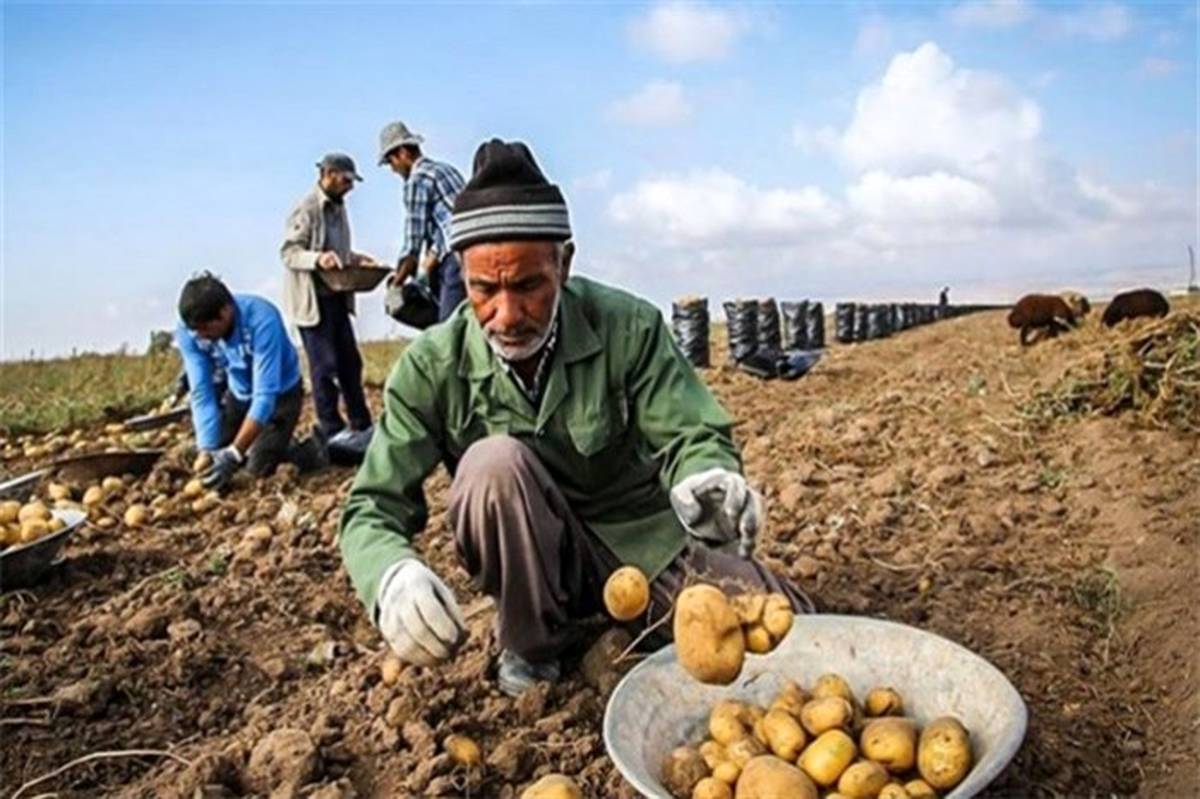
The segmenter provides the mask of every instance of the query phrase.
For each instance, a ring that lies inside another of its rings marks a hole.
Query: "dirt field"
[[[1020,411],[1031,395],[1105,340],[1093,317],[1080,332],[1021,351],[999,312],[937,323],[878,342],[835,348],[811,375],[796,383],[763,383],[720,365],[704,375],[734,416],[749,475],[766,493],[771,518],[759,552],[799,583],[825,610],[889,618],[937,632],[981,653],[1006,673],[1025,697],[1031,716],[1028,736],[1014,763],[990,789],[989,796],[1109,796],[1184,797],[1200,795],[1197,679],[1200,444],[1196,435],[1142,427],[1130,416],[1065,416],[1043,426],[1023,420]],[[421,542],[425,555],[450,581],[469,615],[472,637],[465,651],[445,669],[405,668],[391,685],[381,680],[385,651],[352,595],[334,544],[339,506],[353,474],[335,469],[304,480],[282,473],[257,488],[240,488],[202,517],[187,511],[144,528],[87,529],[73,539],[51,581],[33,591],[0,594],[0,796],[87,753],[125,749],[169,750],[180,761],[159,755],[92,761],[29,789],[22,795],[92,796],[513,797],[536,775],[553,770],[577,775],[591,797],[630,797],[605,755],[599,731],[604,697],[577,676],[512,701],[493,688],[490,604],[469,589],[443,527],[446,477],[431,484],[431,527]],[[470,777],[454,770],[438,744],[450,732],[469,734],[483,745],[489,765]],[[188,464],[175,458],[109,504],[118,517],[126,503],[185,480]],[[8,477],[30,464],[20,456],[2,465]]]

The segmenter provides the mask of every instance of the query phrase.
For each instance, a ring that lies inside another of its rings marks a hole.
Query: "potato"
[[[207,470],[212,464],[212,457],[210,453],[206,451],[201,451],[193,461],[192,468],[194,473],[201,473]]]
[[[46,522],[49,534],[53,534],[62,530],[68,525],[60,517],[52,515],[50,519]]]
[[[650,595],[650,588],[648,580],[641,570],[634,566],[624,566],[614,571],[609,577],[604,586],[603,593],[604,604],[611,616],[618,621],[630,621],[641,616],[649,605]]]
[[[88,488],[84,493],[82,500],[84,506],[90,508],[96,507],[102,504],[106,498],[105,490],[100,486],[94,485]]]
[[[731,786],[736,784],[741,774],[741,767],[736,763],[731,760],[727,760],[718,764],[713,770],[713,777]]]
[[[214,492],[210,492],[192,502],[191,507],[193,513],[199,515],[207,512],[220,505],[220,498],[218,494]]]
[[[840,696],[827,696],[822,698],[811,700],[802,707],[800,718],[801,722],[806,730],[813,735],[819,735],[830,729],[842,728],[848,729],[853,719],[853,709],[849,702]]]
[[[886,785],[879,793],[877,799],[912,799],[911,794],[909,794],[905,787],[898,783],[893,782]]]
[[[124,524],[129,527],[139,527],[145,525],[149,518],[149,510],[144,505],[138,504],[133,504],[126,509],[123,518]]]
[[[104,530],[109,530],[116,526],[116,519],[108,516],[106,516],[97,520],[94,524],[98,528]]]
[[[114,476],[108,476],[103,479],[101,483],[101,487],[105,492],[114,494],[122,492],[125,488],[123,481],[119,478]]]
[[[192,479],[185,484],[181,492],[184,497],[190,499],[195,499],[200,497],[204,494],[205,490],[203,483],[198,479]]]
[[[13,524],[0,524],[0,548],[20,543],[20,536],[21,528],[19,523]]]
[[[876,687],[867,694],[864,704],[865,714],[870,717],[893,716],[903,716],[903,703],[899,693],[889,687]]]
[[[840,675],[829,673],[819,677],[812,689],[812,697],[816,699],[828,697],[841,697],[853,705],[855,698],[849,684]]]
[[[820,786],[825,787],[833,785],[856,757],[857,749],[852,739],[843,730],[834,729],[823,733],[801,753],[798,763],[799,767]]]
[[[910,719],[899,717],[884,717],[868,722],[861,735],[860,741],[864,757],[881,764],[894,774],[901,774],[911,769],[916,761],[917,745],[917,732],[915,724]]]
[[[959,721],[952,717],[942,717],[933,721],[922,731],[917,752],[918,771],[923,779],[935,789],[946,790],[953,788],[965,777],[973,765],[971,745],[968,733]]]
[[[911,799],[938,799],[938,795],[931,785],[923,780],[917,779],[905,783],[903,787]]]
[[[863,760],[850,765],[842,774],[839,779],[837,785],[838,792],[851,799],[875,799],[890,779],[888,772],[885,768],[877,763],[867,760]]]
[[[44,521],[48,520],[51,516],[49,509],[40,501],[33,501],[20,507],[18,511],[17,520],[21,523],[31,520],[39,520]]]
[[[391,686],[398,682],[401,672],[402,667],[401,662],[398,658],[388,656],[381,665],[380,670],[381,676],[381,680],[384,685]]]
[[[745,647],[747,651],[756,654],[765,654],[771,651],[773,644],[770,634],[762,625],[756,624],[746,628],[745,633]]]
[[[662,782],[674,799],[690,799],[696,785],[710,774],[710,769],[702,756],[697,750],[687,746],[674,748],[667,756],[662,767]]]
[[[560,774],[550,774],[539,779],[524,790],[520,795],[520,799],[583,799],[582,791],[572,779]]]
[[[739,594],[731,598],[730,602],[741,623],[746,626],[751,626],[757,624],[761,621],[766,601],[765,595],[759,594]]]
[[[772,710],[767,713],[762,722],[768,746],[775,755],[789,762],[794,762],[805,745],[806,737],[804,730],[798,721],[789,713],[783,710]]]
[[[70,487],[59,483],[50,483],[47,487],[47,495],[50,499],[55,500],[69,499],[71,495]]]
[[[710,713],[709,724],[709,733],[716,742],[726,746],[739,739],[745,737],[749,734],[742,720],[745,711],[741,703],[726,700],[718,703]]]
[[[741,670],[745,654],[745,644],[740,623],[724,594],[713,586],[703,584],[690,587],[681,592],[676,602],[673,629],[679,660],[684,669],[695,679],[705,684],[728,684],[736,678]]]
[[[752,759],[744,768],[741,777],[737,780],[736,799],[806,799],[818,799],[819,794],[811,779],[802,771],[789,763],[769,754]]]
[[[22,506],[20,502],[15,500],[0,501],[0,524],[11,524],[19,521],[19,514]]]
[[[780,693],[771,704],[768,709],[771,710],[781,710],[787,712],[799,721],[805,701],[803,696],[789,693]]]
[[[699,746],[698,750],[700,754],[704,759],[710,770],[715,769],[718,764],[728,759],[728,757],[724,746],[715,740],[707,740]]]
[[[762,624],[771,637],[773,644],[777,644],[790,632],[794,618],[794,613],[790,602],[783,594],[772,594],[767,597],[762,619]]]
[[[22,522],[20,528],[20,543],[30,543],[48,534],[49,530],[47,522],[43,519],[35,518],[29,518]]]
[[[481,765],[483,759],[481,750],[478,744],[467,736],[452,734],[444,740],[443,747],[446,752],[455,763],[466,768],[472,768]]]
[[[733,799],[734,795],[732,790],[728,784],[710,776],[703,779],[694,787],[691,799]]]
[[[728,759],[744,770],[747,763],[752,759],[768,753],[766,747],[753,737],[745,737],[730,744],[726,748]]]

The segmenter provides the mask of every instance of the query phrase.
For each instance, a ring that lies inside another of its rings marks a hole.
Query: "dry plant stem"
[[[645,628],[629,645],[613,662],[614,665],[620,664],[626,660],[641,642],[672,617],[673,613],[673,608],[666,612],[656,621]]]
[[[71,761],[49,773],[25,783],[13,793],[10,799],[17,799],[28,790],[57,776],[79,765],[98,760],[131,757],[164,757],[172,759],[186,767],[192,767],[191,762],[173,753],[164,750],[144,749],[131,749],[94,752]]]

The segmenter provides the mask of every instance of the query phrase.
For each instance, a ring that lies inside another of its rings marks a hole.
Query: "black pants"
[[[318,466],[316,455],[308,444],[298,445],[293,443],[293,434],[301,413],[303,398],[303,386],[298,383],[296,387],[278,396],[272,415],[246,454],[246,468],[251,475],[260,476],[271,474],[281,462],[293,462],[302,470],[307,471]],[[233,441],[249,410],[249,402],[238,399],[227,391],[221,399],[222,422],[221,445],[226,447]]]
[[[353,430],[363,430],[371,426],[371,417],[362,386],[362,362],[344,295],[318,291],[319,322],[316,326],[300,328],[304,348],[308,358],[315,410],[320,428],[328,438],[347,426],[339,410],[339,393],[345,404],[350,426]]]

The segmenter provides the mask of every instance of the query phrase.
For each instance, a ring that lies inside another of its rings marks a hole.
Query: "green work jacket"
[[[340,545],[347,570],[364,605],[373,614],[380,580],[389,565],[414,554],[410,542],[428,521],[423,482],[440,462],[452,473],[471,444],[493,434],[516,437],[536,453],[579,518],[621,562],[636,565],[653,578],[683,549],[687,534],[670,507],[668,489],[690,475],[715,467],[741,472],[740,456],[732,441],[730,419],[677,348],[657,308],[629,294],[581,277],[572,277],[561,294],[559,334],[539,408],[530,403],[491,350],[468,303],[449,319],[419,335],[401,354],[385,387],[385,409],[351,490],[341,520]]]

